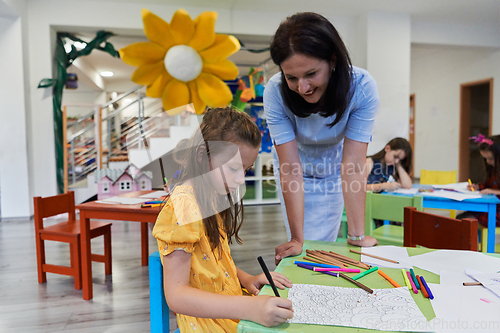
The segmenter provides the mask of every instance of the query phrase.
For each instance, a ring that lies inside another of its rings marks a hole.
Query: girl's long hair
[[[368,157],[372,158],[372,160],[376,161],[380,161],[384,160],[386,152],[385,153],[385,148],[388,144],[391,150],[396,150],[400,149],[404,151],[406,157],[402,160],[400,160],[400,164],[409,175],[411,171],[412,161],[412,151],[410,143],[406,139],[398,137],[389,141],[384,147],[384,148],[377,153]],[[399,176],[396,172],[395,179],[399,181]]]
[[[496,165],[492,166],[486,163],[486,159],[483,158],[486,172],[486,180],[487,180],[496,175],[500,174],[500,135],[495,135],[488,138],[493,141],[492,146],[485,142],[479,143],[479,149],[482,151],[487,151],[492,152]]]
[[[279,26],[271,42],[270,51],[273,62],[280,67],[283,62],[295,54],[301,54],[323,60],[330,64],[333,59],[336,64],[330,77],[324,97],[325,104],[318,113],[324,117],[336,116],[333,122],[327,125],[331,128],[341,120],[351,100],[353,89],[351,89],[352,65],[348,52],[339,34],[333,25],[326,18],[319,14],[310,12],[302,12],[288,17]],[[286,105],[296,116],[304,118],[309,116],[318,105],[309,103],[297,93],[289,89],[282,69],[281,72],[281,94]]]
[[[225,108],[216,108],[207,110],[200,125],[200,129],[190,138],[189,148],[182,150],[175,155],[182,167],[181,174],[172,185],[181,184],[186,181],[196,178],[196,186],[193,186],[196,200],[203,218],[203,223],[213,251],[219,249],[219,257],[222,249],[220,246],[222,238],[228,236],[228,242],[231,243],[234,235],[236,240],[240,245],[242,241],[238,234],[243,218],[243,210],[242,199],[238,202],[233,202],[231,194],[223,195],[218,194],[209,178],[202,176],[211,171],[211,157],[232,148],[232,157],[237,151],[236,143],[247,144],[257,149],[261,142],[261,133],[257,126],[246,113],[240,112],[229,107]],[[229,208],[219,212],[213,208],[225,206],[222,202],[229,202]],[[219,225],[218,217],[222,221]],[[183,142],[184,148],[187,142]]]

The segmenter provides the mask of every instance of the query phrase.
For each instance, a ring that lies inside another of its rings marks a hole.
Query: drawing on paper
[[[387,289],[374,289],[374,294],[370,294],[361,289],[301,284],[295,284],[289,290],[288,298],[292,301],[295,317],[287,322],[292,323],[302,323],[324,325],[333,325],[383,330],[404,331],[426,331],[427,321],[425,317],[421,312],[406,287]]]

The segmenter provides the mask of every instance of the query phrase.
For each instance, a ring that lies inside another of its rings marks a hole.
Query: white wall
[[[491,78],[494,78],[493,115],[492,134],[500,134],[500,105],[496,97],[500,95],[500,51],[487,48],[473,48],[449,46],[413,45],[411,53],[411,93],[415,93],[415,127],[416,131],[415,150],[415,176],[420,177],[420,169],[445,170],[458,170],[459,148],[460,84]]]
[[[0,123],[0,193],[1,199],[0,203],[2,218],[26,217],[31,215],[31,201],[28,180],[28,157],[26,135],[26,113],[24,77],[25,71],[23,57],[22,21],[21,17],[0,17],[0,72],[3,78],[0,82],[0,119],[2,119]]]

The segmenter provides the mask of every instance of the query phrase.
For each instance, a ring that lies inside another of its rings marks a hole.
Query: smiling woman
[[[203,12],[193,21],[187,12],[181,8],[175,12],[170,24],[146,9],[142,9],[145,36],[151,41],[135,43],[119,50],[122,60],[127,64],[138,67],[131,77],[133,82],[147,87],[146,95],[155,98],[162,98],[163,106],[169,115],[174,115],[184,110],[178,107],[193,103],[196,113],[202,114],[206,107],[220,107],[228,105],[232,99],[232,93],[223,80],[234,80],[238,74],[237,66],[226,58],[239,50],[240,45],[237,39],[233,36],[215,33],[214,29],[217,13],[213,12]]]

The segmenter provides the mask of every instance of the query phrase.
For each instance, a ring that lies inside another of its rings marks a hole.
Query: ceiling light
[[[133,102],[134,100],[135,99],[125,98],[124,101],[125,104],[129,104]]]
[[[111,77],[115,74],[113,72],[109,71],[102,71],[104,72],[100,72],[100,75],[103,77]]]

